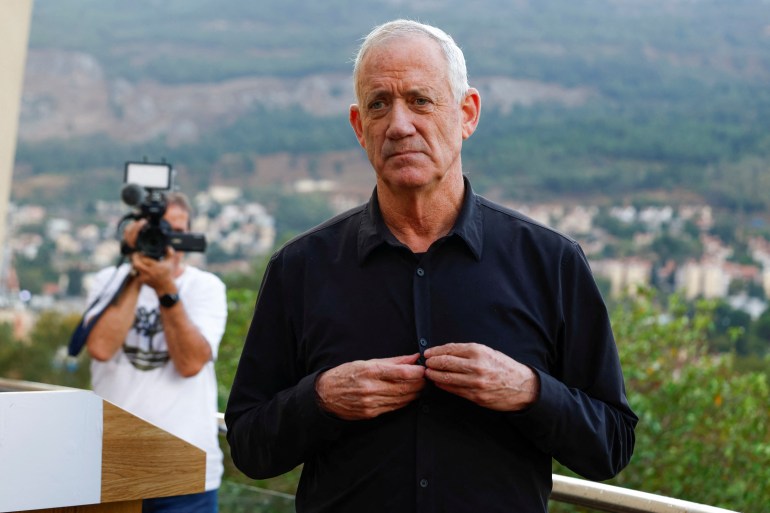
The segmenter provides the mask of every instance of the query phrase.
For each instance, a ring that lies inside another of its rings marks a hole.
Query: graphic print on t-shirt
[[[133,366],[139,370],[152,370],[163,366],[169,359],[168,351],[164,350],[157,350],[154,345],[156,335],[163,331],[163,327],[160,319],[160,313],[158,309],[151,309],[149,310],[144,307],[137,308],[134,324],[132,328],[137,332],[139,344],[135,346],[129,346],[127,342],[123,346],[124,353]]]

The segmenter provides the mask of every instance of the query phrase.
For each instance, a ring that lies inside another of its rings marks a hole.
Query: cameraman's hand
[[[137,273],[137,278],[141,283],[151,287],[160,295],[166,293],[175,291],[174,277],[178,275],[180,263],[176,253],[171,247],[167,247],[166,254],[162,260],[156,260],[139,252],[132,253],[131,260],[133,268]]]
[[[138,235],[142,228],[147,224],[147,220],[142,218],[136,221],[131,222],[124,228],[123,237],[125,243],[129,248],[133,249],[135,248]]]

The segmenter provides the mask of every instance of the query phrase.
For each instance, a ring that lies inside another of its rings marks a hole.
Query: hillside
[[[347,107],[351,102],[350,59],[360,38],[375,24],[397,16],[417,18],[448,30],[465,50],[472,84],[482,90],[482,126],[466,146],[465,167],[481,190],[501,197],[520,198],[609,195],[614,198],[657,198],[681,191],[698,194],[717,207],[763,213],[770,202],[761,192],[770,188],[770,11],[762,0],[725,1],[629,0],[479,0],[470,8],[458,0],[413,3],[336,0],[319,4],[290,0],[285,2],[192,0],[119,2],[112,0],[39,0],[35,3],[13,196],[20,201],[38,198],[82,205],[77,185],[87,179],[98,196],[114,197],[119,186],[122,161],[142,157],[166,158],[182,170],[184,186],[201,187],[219,181],[265,190],[270,175],[282,182],[300,176],[347,180],[370,173],[347,124]],[[259,172],[271,155],[289,154],[308,162],[280,174]]]

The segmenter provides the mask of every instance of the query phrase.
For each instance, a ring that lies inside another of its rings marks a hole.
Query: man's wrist
[[[527,381],[528,387],[529,397],[526,401],[525,408],[528,408],[534,404],[539,400],[541,384],[539,375],[533,368],[528,366],[531,376]]]

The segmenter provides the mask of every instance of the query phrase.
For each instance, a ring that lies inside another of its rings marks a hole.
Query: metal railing
[[[558,475],[554,474],[551,500],[586,507],[600,511],[619,513],[735,513],[733,511],[639,491]]]
[[[554,474],[551,500],[606,512],[617,513],[736,513],[734,511],[634,490]],[[66,387],[6,379],[0,378],[0,391],[7,390],[31,391],[38,390],[58,390]],[[223,413],[217,413],[220,434],[227,434]]]

